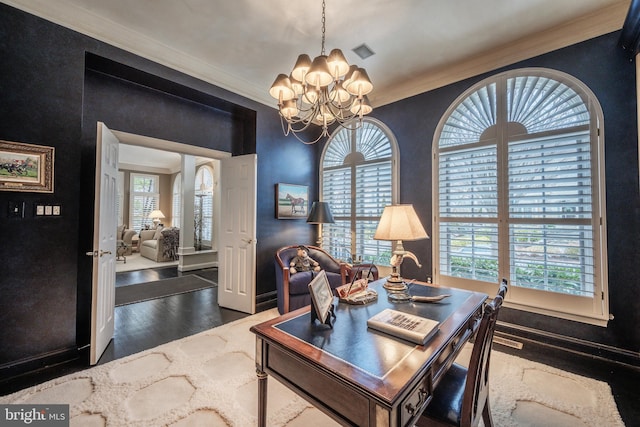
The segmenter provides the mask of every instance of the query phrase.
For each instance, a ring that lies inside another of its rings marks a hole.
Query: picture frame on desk
[[[333,315],[333,302],[334,296],[327,278],[326,272],[322,269],[308,285],[309,290],[312,302],[311,313],[311,318],[312,322],[317,318],[322,323],[331,325],[331,320],[330,316]]]

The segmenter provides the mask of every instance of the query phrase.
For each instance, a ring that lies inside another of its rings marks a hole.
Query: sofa
[[[133,238],[136,234],[135,230],[127,229],[127,224],[123,225],[118,225],[116,233],[116,239],[118,243],[122,242],[123,246],[125,247],[124,251],[121,255],[127,256],[132,254],[132,242]]]
[[[152,260],[156,262],[164,262],[173,261],[178,259],[179,236],[179,228],[168,227],[166,228],[159,228],[152,230],[143,230],[140,232],[138,245],[141,256]]]

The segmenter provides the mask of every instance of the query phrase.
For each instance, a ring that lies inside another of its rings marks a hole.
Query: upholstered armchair
[[[132,239],[136,234],[135,230],[127,229],[127,225],[121,225],[117,227],[116,236],[116,240],[121,241],[125,244],[126,249],[124,251],[122,255],[128,256],[132,254]]]
[[[139,237],[139,250],[141,255],[156,262],[163,262],[177,260],[178,256],[177,252],[179,244],[179,228],[168,228],[149,230],[141,230]]]
[[[311,301],[308,285],[317,273],[309,271],[291,274],[289,270],[291,260],[297,255],[298,244],[281,248],[276,252],[275,259],[276,286],[277,292],[278,309],[281,314],[309,305]],[[354,267],[346,263],[338,261],[320,247],[305,245],[309,249],[308,254],[313,260],[318,262],[322,270],[326,272],[330,286],[333,290],[343,284],[351,282],[352,274],[356,274],[359,278],[365,276],[369,271],[369,266],[363,267],[358,266]],[[378,271],[375,265],[371,271],[371,275],[375,281],[378,277]]]
[[[275,266],[278,309],[281,314],[285,313],[310,304],[311,300],[308,288],[308,285],[317,273],[312,271],[298,272],[292,275],[289,270],[291,261],[297,254],[298,244],[281,248],[275,253]],[[318,262],[322,270],[326,272],[329,283],[332,289],[342,285],[342,279],[343,273],[341,269],[346,268],[346,264],[338,261],[322,249],[314,246],[304,245],[309,249],[308,254],[312,259]]]

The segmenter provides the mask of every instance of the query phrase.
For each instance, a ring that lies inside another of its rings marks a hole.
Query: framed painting
[[[0,191],[30,192],[53,193],[54,189],[54,148],[45,146],[5,141],[0,141]]]
[[[308,202],[309,198],[308,187],[309,186],[279,183],[276,186],[276,218],[281,219],[306,219],[308,215]]]

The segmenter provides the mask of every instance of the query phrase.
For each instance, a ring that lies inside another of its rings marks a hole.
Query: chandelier
[[[270,95],[278,100],[278,107],[284,134],[288,136],[291,132],[300,141],[306,144],[312,144],[329,135],[329,126],[336,123],[344,127],[353,119],[357,119],[356,126],[361,125],[363,116],[371,112],[372,108],[367,97],[373,87],[366,70],[355,65],[349,65],[340,49],[333,49],[327,57],[325,53],[325,0],[322,4],[322,36],[321,53],[311,61],[308,54],[300,54],[289,76],[282,74],[278,75],[269,91]],[[322,131],[318,138],[308,143],[297,135],[308,128],[311,124],[320,126]]]

